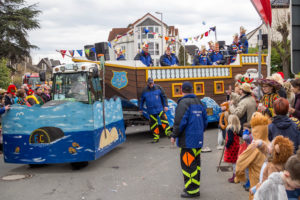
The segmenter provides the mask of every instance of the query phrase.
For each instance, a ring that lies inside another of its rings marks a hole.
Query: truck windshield
[[[87,79],[87,73],[67,73],[63,74],[55,74],[54,79],[54,87],[53,96],[54,100],[64,100],[77,101],[88,102],[88,98]]]
[[[39,77],[30,77],[28,81],[28,84],[32,86],[34,89],[37,85],[41,85],[41,82]]]

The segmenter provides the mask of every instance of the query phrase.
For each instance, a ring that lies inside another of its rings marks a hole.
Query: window
[[[154,28],[152,27],[148,27],[149,33],[146,35],[148,35],[148,39],[153,39],[154,37],[154,35],[152,33],[154,32]]]
[[[158,33],[159,33],[159,27],[156,26],[155,28],[155,32]]]
[[[214,93],[217,94],[223,94],[224,92],[224,81],[214,81]]]
[[[155,43],[155,55],[159,55],[159,43]]]
[[[148,49],[150,54],[153,55],[154,55],[154,43],[153,42],[149,42],[148,45],[149,45]]]
[[[194,91],[195,95],[205,95],[205,93],[204,82],[195,82],[194,85]]]
[[[173,83],[172,86],[172,97],[181,97],[183,96],[182,91],[182,83]]]
[[[124,57],[126,58],[126,50],[125,46],[121,46],[122,52]]]

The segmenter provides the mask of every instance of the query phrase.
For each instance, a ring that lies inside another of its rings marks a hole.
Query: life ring
[[[222,130],[225,130],[228,124],[228,122],[226,118],[225,117],[225,112],[222,112],[222,113],[219,120],[219,125]],[[224,123],[223,125],[223,121],[224,119]]]

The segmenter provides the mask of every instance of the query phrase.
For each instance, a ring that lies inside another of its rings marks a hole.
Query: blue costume
[[[220,52],[216,52],[214,51],[211,55],[210,57],[211,63],[216,63],[214,62],[220,61],[216,64],[224,64],[225,62],[223,59],[223,54]]]
[[[119,60],[125,60],[125,58],[123,54],[122,54],[116,59]]]
[[[240,49],[243,51],[241,52],[247,54],[248,52],[248,42],[247,38],[245,34],[243,34],[239,37],[239,41]]]
[[[201,55],[195,57],[193,65],[211,65],[211,64],[210,60],[208,56],[203,54],[199,54]]]
[[[171,53],[169,56],[166,54],[162,55],[160,58],[160,65],[163,66],[167,66],[178,65],[179,63],[177,56],[175,54]]]
[[[143,51],[142,52],[137,54],[134,59],[135,60],[139,60],[144,64],[149,67],[151,64],[153,67],[153,62],[150,54]]]

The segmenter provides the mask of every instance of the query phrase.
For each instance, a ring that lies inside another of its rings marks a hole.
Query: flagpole
[[[218,39],[217,41],[217,35],[216,26],[215,28],[215,32],[214,30],[215,34],[215,40],[217,43]]]
[[[271,29],[270,25],[267,25],[268,31],[268,49],[267,64],[267,76],[270,76],[271,74],[271,47],[272,49],[271,44]]]

